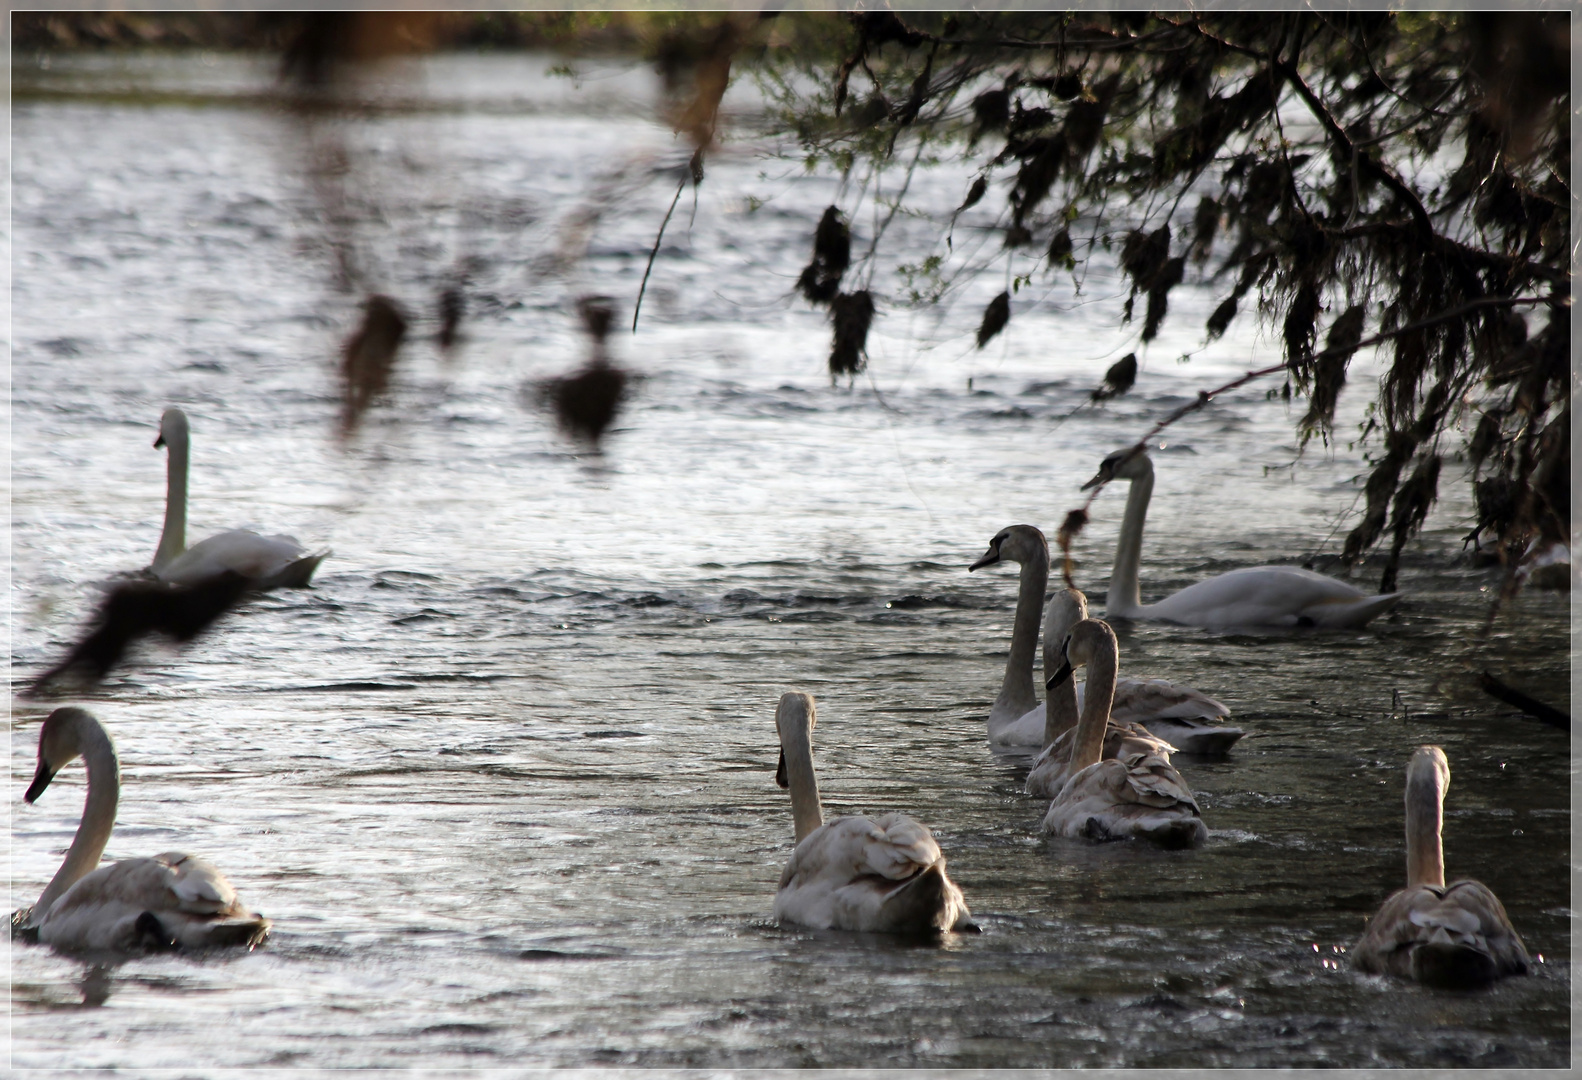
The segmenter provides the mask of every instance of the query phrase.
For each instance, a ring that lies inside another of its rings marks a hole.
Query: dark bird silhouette
[[[803,270],[798,280],[797,287],[809,302],[827,304],[836,298],[842,276],[850,264],[850,232],[837,207],[831,205],[825,211],[816,229],[813,261]]]
[[[237,573],[230,571],[191,586],[172,585],[156,581],[135,581],[121,584],[111,591],[97,610],[92,630],[72,648],[64,660],[39,677],[28,689],[29,694],[38,694],[54,680],[74,668],[83,671],[92,682],[103,678],[121,659],[129,645],[137,639],[157,633],[181,643],[194,639],[241,600],[255,582]]]
[[[460,286],[453,285],[446,288],[439,294],[438,305],[441,325],[437,337],[438,344],[444,349],[448,350],[454,347],[459,338],[459,328],[466,309],[465,295]]]
[[[1131,389],[1135,382],[1138,370],[1138,361],[1135,353],[1129,353],[1110,367],[1106,372],[1103,379],[1104,385],[1092,392],[1091,400],[1095,402],[1102,401],[1124,394]]]
[[[624,401],[629,375],[609,361],[604,343],[613,322],[614,310],[609,297],[582,297],[577,307],[592,343],[592,356],[588,364],[571,375],[544,380],[538,387],[538,398],[551,408],[562,431],[597,446],[604,432],[615,419]]]
[[[408,321],[398,303],[386,296],[375,294],[365,300],[363,322],[344,347],[342,360],[343,396],[342,434],[350,435],[371,403],[387,389],[398,351],[407,331]]]

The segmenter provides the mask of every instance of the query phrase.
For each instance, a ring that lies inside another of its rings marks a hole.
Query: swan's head
[[[1047,690],[1058,686],[1071,677],[1075,668],[1086,665],[1101,655],[1118,656],[1118,642],[1112,628],[1102,620],[1087,618],[1075,624],[1065,638],[1060,652],[1063,658],[1062,664],[1046,681]]]
[[[1041,557],[1046,567],[1049,559],[1048,544],[1042,532],[1032,525],[1014,525],[1003,529],[992,538],[985,554],[969,566],[968,572],[1003,561],[1012,561],[1022,565],[1032,564]]]
[[[159,434],[153,444],[154,448],[184,444],[188,439],[189,430],[187,417],[181,409],[171,406],[163,412],[160,423]]]
[[[816,724],[816,707],[811,695],[799,692],[787,692],[781,697],[776,714],[776,725],[782,747],[777,766],[775,780],[780,788],[789,788],[789,782],[784,747],[788,739],[805,740],[811,747],[811,733]]]
[[[1107,456],[1102,462],[1096,475],[1082,486],[1081,490],[1088,490],[1115,479],[1134,480],[1152,475],[1153,470],[1152,463],[1145,450],[1134,451],[1132,446]]]
[[[55,710],[47,717],[41,730],[35,776],[23,798],[31,805],[43,792],[57,773],[83,753],[81,743],[84,730],[90,725],[97,726],[97,720],[85,710],[74,707],[63,707]]]
[[[1046,608],[1043,630],[1044,641],[1050,646],[1063,641],[1075,625],[1088,617],[1087,599],[1080,590],[1068,587],[1054,591]]]

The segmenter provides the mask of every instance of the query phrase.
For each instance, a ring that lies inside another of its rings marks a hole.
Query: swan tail
[[[938,933],[952,930],[969,917],[960,891],[946,876],[944,861],[940,860],[916,874],[886,896],[882,909],[883,921],[888,932],[911,933]]]
[[[1222,756],[1228,753],[1232,746],[1245,735],[1244,729],[1228,727],[1179,728],[1166,724],[1151,725],[1144,723],[1151,733],[1174,746],[1177,753],[1199,756]]]
[[[273,573],[255,583],[255,588],[266,591],[278,588],[305,588],[310,586],[312,578],[318,567],[332,552],[327,549],[295,560]]]
[[[1447,941],[1440,942],[1432,941],[1421,943],[1410,951],[1410,975],[1424,984],[1447,988],[1467,988],[1481,986],[1494,981],[1500,974],[1494,959],[1487,951],[1466,943]]]
[[[135,948],[150,952],[170,951],[178,947],[177,940],[154,913],[150,911],[143,911],[135,920],[132,927],[132,943]]]
[[[1199,817],[1176,816],[1161,822],[1147,822],[1140,833],[1142,837],[1162,848],[1169,850],[1181,850],[1199,846],[1207,840],[1207,829]]]
[[[1139,839],[1169,850],[1181,850],[1199,846],[1207,840],[1207,829],[1199,817],[1180,815],[1165,815],[1107,821],[1100,814],[1087,817],[1078,834],[1090,842],[1108,842]]]
[[[1320,628],[1360,628],[1375,617],[1393,608],[1403,594],[1398,592],[1363,597],[1354,601],[1334,602],[1312,606],[1301,613],[1300,620]]]
[[[32,920],[34,908],[30,906],[16,910],[11,917],[11,940],[35,944],[39,942],[39,928]]]
[[[185,950],[198,950],[245,947],[250,950],[260,945],[267,939],[272,924],[268,918],[252,913],[245,915],[214,919],[201,919],[171,915],[167,924],[155,920],[165,934],[166,948],[179,948]],[[144,919],[155,919],[150,911],[139,918],[139,930]]]

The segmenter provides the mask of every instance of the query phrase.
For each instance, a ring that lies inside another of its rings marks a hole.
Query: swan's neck
[[[1143,474],[1132,480],[1117,544],[1115,560],[1106,598],[1105,617],[1125,617],[1141,611],[1139,574],[1142,538],[1147,511],[1154,483],[1154,473],[1150,462],[1143,458],[1147,467]]]
[[[1046,711],[1043,744],[1046,748],[1078,722],[1078,708],[1075,679],[1073,675],[1049,690],[1045,706]],[[1055,672],[1063,661],[1058,652],[1063,641],[1051,643],[1046,635],[1044,651],[1044,671]]]
[[[785,759],[788,785],[791,797],[796,842],[800,843],[805,837],[822,826],[824,822],[820,798],[812,756],[811,733],[804,725],[782,740],[782,749]]]
[[[1437,774],[1433,770],[1425,769],[1409,777],[1406,794],[1406,830],[1408,887],[1423,885],[1444,886],[1444,873],[1442,838],[1442,805],[1443,795]]]
[[[992,708],[993,715],[1019,718],[1038,706],[1033,677],[1033,659],[1037,649],[1039,628],[1049,573],[1049,559],[1046,547],[1021,564],[1018,599],[1013,622],[1011,646],[1001,691]]]
[[[75,883],[97,867],[114,827],[119,795],[119,772],[116,754],[108,734],[97,724],[83,726],[81,741],[86,766],[88,791],[80,825],[63,863],[34,906],[32,922],[38,924],[58,898]]]
[[[157,570],[181,554],[185,549],[185,538],[189,441],[183,434],[167,440],[168,457],[167,470],[167,496],[164,523],[158,547],[151,566]]]
[[[1088,659],[1084,706],[1078,723],[1068,774],[1072,775],[1101,760],[1104,739],[1109,722],[1117,676],[1118,657],[1113,648],[1097,648]]]

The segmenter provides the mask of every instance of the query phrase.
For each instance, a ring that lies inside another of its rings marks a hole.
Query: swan
[[[1071,774],[1070,761],[1082,699],[1070,678],[1048,684],[1045,711],[1044,748],[1035,760],[1026,780],[1025,789],[1028,794],[1050,799],[1057,795]],[[1086,599],[1079,589],[1069,588],[1055,592],[1047,608],[1044,629],[1044,668],[1055,673],[1065,661],[1059,650],[1075,625],[1088,617]],[[1101,756],[1106,759],[1151,752],[1167,760],[1177,749],[1168,742],[1154,736],[1150,729],[1139,724],[1117,720],[1112,709],[1102,745]]]
[[[163,530],[150,569],[155,577],[170,584],[193,585],[230,570],[251,580],[258,589],[306,587],[328,551],[310,554],[290,536],[265,536],[243,529],[232,530],[209,537],[190,548],[185,547],[188,466],[190,450],[189,423],[183,410],[172,406],[163,412],[154,447],[168,447],[167,500]]]
[[[1189,586],[1154,604],[1144,605],[1140,601],[1139,570],[1142,537],[1148,505],[1154,485],[1154,470],[1150,457],[1139,448],[1115,452],[1104,459],[1096,476],[1083,486],[1083,491],[1113,479],[1130,480],[1131,486],[1123,518],[1105,608],[1106,618],[1152,619],[1213,628],[1254,626],[1356,628],[1395,605],[1401,593],[1369,594],[1326,575],[1292,566],[1261,566],[1234,570]]]
[[[34,804],[59,770],[81,755],[85,759],[88,777],[86,802],[81,822],[63,863],[33,907],[13,914],[13,928],[17,933],[66,951],[255,946],[267,937],[271,921],[244,908],[228,880],[202,858],[175,852],[97,866],[114,827],[119,794],[119,764],[113,740],[95,715],[77,707],[55,709],[45,721],[40,734],[37,771],[23,799]]]
[[[936,933],[971,928],[969,912],[960,889],[947,877],[944,858],[929,829],[905,815],[894,813],[875,818],[851,816],[824,822],[812,757],[812,730],[817,721],[813,697],[792,691],[782,696],[775,716],[782,751],[775,781],[790,789],[796,847],[781,877],[773,911],[778,921],[814,928],[897,933]]]
[[[1208,836],[1189,786],[1165,756],[1148,749],[1122,753],[1114,759],[1101,759],[1118,663],[1118,646],[1113,630],[1104,621],[1087,619],[1075,624],[1064,646],[1065,664],[1049,679],[1052,687],[1069,678],[1074,665],[1087,665],[1089,692],[1076,728],[1070,764],[1071,775],[1052,802],[1042,822],[1043,831],[1062,836],[1097,840],[1144,839],[1171,849],[1201,845]]]
[[[1038,633],[1038,623],[1048,578],[1049,548],[1043,533],[1034,526],[1018,524],[1002,529],[991,539],[986,553],[968,567],[969,572],[1004,561],[1017,562],[1020,567],[1018,598],[1013,621],[1010,653],[1000,691],[991,708],[988,720],[989,742],[999,746],[1043,746],[1044,718],[1034,689],[1032,668]]]
[[[1005,560],[1020,564],[1019,595],[1013,623],[1011,648],[1000,693],[991,708],[988,724],[990,745],[1004,747],[1043,747],[1047,745],[1045,707],[1037,703],[1032,666],[1038,635],[1038,612],[1048,580],[1049,548],[1043,533],[1031,525],[1012,525],[992,537],[987,552],[969,567],[969,572]],[[1193,688],[1161,680],[1118,679],[1111,717],[1121,723],[1142,722],[1152,734],[1192,754],[1224,754],[1244,733],[1240,728],[1216,726],[1210,722],[1230,714],[1227,706]],[[1050,643],[1048,623],[1060,598],[1057,592],[1045,614],[1045,642]],[[1081,707],[1085,685],[1076,686],[1077,708]],[[1067,628],[1086,615],[1086,597],[1082,597],[1083,613],[1070,621]],[[1064,630],[1052,642],[1063,641]]]
[[[1407,763],[1405,801],[1407,864],[1407,886],[1388,897],[1350,953],[1354,965],[1365,972],[1396,975],[1435,985],[1459,987],[1475,986],[1528,970],[1529,958],[1499,899],[1482,883],[1464,879],[1446,887],[1441,833],[1443,802],[1450,778],[1447,756],[1438,746],[1419,746]]]

